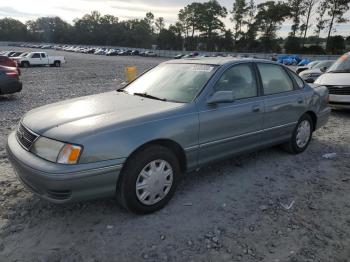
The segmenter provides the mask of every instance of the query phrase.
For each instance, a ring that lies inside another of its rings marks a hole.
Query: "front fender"
[[[139,147],[151,141],[161,139],[166,139],[171,140],[177,143],[184,149],[196,146],[198,142],[199,122],[197,112],[189,113],[188,114],[151,121],[139,125],[135,125],[116,130],[110,129],[79,139],[78,143],[84,145],[84,150],[80,160],[81,163],[88,163],[113,159],[126,158]]]

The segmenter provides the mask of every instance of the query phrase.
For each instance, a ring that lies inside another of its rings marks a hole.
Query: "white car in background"
[[[48,56],[46,52],[31,52],[26,55],[26,56],[15,59],[13,59],[17,62],[18,66],[24,67],[37,66],[41,66],[48,65],[52,66],[59,67],[66,62],[64,57],[62,56]]]
[[[306,65],[302,66],[298,66],[296,70],[297,75],[298,74],[302,72],[303,71],[311,69],[315,66],[320,62],[323,62],[320,60],[316,60],[314,61],[313,61]]]
[[[309,83],[313,83],[316,79],[328,70],[328,68],[330,68],[335,61],[336,60],[323,60],[325,61],[321,61],[314,66],[313,65],[312,69],[306,70],[299,73],[299,76],[304,80]]]
[[[318,85],[323,85],[327,87],[329,91],[329,103],[331,107],[338,108],[345,108],[350,109],[350,51],[342,56],[331,66],[327,72],[318,78],[314,83]]]

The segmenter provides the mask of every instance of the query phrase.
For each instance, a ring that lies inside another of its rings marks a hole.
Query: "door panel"
[[[305,102],[303,98],[303,94],[301,90],[297,91],[293,91],[289,93],[281,94],[265,97],[265,108],[264,123],[263,127],[265,130],[262,137],[263,141],[267,143],[276,141],[285,140],[291,137],[293,131],[300,117],[304,111],[304,106]]]
[[[290,138],[296,124],[303,113],[305,106],[305,102],[303,90],[296,90],[293,82],[289,75],[281,65],[258,63],[257,66],[259,70],[264,94],[265,94],[264,98],[265,110],[263,127],[264,131],[262,135],[262,142],[267,144],[285,140]]]
[[[30,60],[30,64],[35,65],[39,65],[43,62],[41,62],[41,57],[39,53],[34,53],[36,54],[33,54]]]
[[[236,101],[229,103],[220,103],[213,105],[204,104],[199,110],[200,131],[199,136],[199,144],[200,148],[199,155],[199,164],[203,164],[207,162],[215,160],[243,151],[251,149],[259,145],[263,122],[264,105],[263,98],[258,96],[258,87],[254,70],[251,63],[242,63],[231,67],[224,72],[213,88],[212,92],[224,91],[228,92],[232,91]]]
[[[248,99],[245,101],[239,101],[235,102],[231,105],[219,105],[215,108],[209,109],[205,111],[199,112],[200,128],[199,144],[200,144],[199,162],[200,164],[222,158],[228,155],[251,149],[259,146],[261,134],[263,115],[263,99],[258,97],[252,99]]]

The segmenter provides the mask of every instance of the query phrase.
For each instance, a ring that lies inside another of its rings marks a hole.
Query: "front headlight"
[[[74,145],[68,144],[51,139],[44,137],[39,137],[32,146],[30,151],[40,157],[49,161],[64,164],[76,164],[80,156],[82,150],[81,146]]]

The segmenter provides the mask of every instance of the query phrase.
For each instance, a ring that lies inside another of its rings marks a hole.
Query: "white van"
[[[315,84],[328,86],[329,94],[329,103],[331,107],[340,108],[346,108],[350,109],[350,51],[342,56],[329,68],[327,72],[320,76],[315,82]]]

